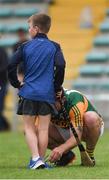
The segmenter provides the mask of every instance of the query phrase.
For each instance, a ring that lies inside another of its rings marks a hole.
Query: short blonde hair
[[[45,14],[36,14],[32,15],[30,18],[29,16],[28,22],[32,22],[33,26],[38,26],[41,31],[41,32],[46,33],[48,33],[51,26],[51,20],[50,16],[49,16]]]

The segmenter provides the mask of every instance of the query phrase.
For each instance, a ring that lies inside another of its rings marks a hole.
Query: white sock
[[[41,157],[40,156],[36,156],[35,158],[35,156],[31,159],[34,161],[36,161],[36,163],[31,166],[30,165],[30,169],[36,169],[43,165],[45,168],[45,166],[44,162],[40,159],[41,160],[37,160]]]
[[[32,159],[33,161],[37,161],[40,157],[41,156],[36,156],[35,158],[35,155]]]

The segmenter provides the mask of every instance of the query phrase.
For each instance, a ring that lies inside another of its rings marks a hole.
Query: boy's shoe
[[[34,162],[31,158],[29,165],[28,166],[29,169],[40,169],[45,168],[45,163],[41,160],[43,159],[39,158],[35,161]]]
[[[68,164],[73,162],[76,158],[76,156],[72,151],[68,151],[65,155],[64,153],[61,158],[59,159],[61,160],[56,161],[55,164],[57,166],[64,166],[68,165]]]

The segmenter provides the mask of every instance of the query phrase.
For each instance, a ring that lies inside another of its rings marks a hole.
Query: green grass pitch
[[[95,167],[84,167],[80,166],[80,157],[79,153],[78,148],[75,148],[75,152],[77,156],[76,160],[74,164],[66,167],[56,168],[54,168],[50,170],[28,170],[27,167],[28,162],[30,157],[30,153],[29,152],[24,138],[23,133],[19,132],[20,133],[0,133],[0,179],[104,179],[109,178],[109,133],[105,132],[103,136],[100,138],[95,151],[96,165]]]

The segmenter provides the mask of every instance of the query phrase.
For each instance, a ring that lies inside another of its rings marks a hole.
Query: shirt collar
[[[47,35],[43,33],[38,33],[35,37],[35,38],[39,37],[37,38],[47,38],[48,39]]]

